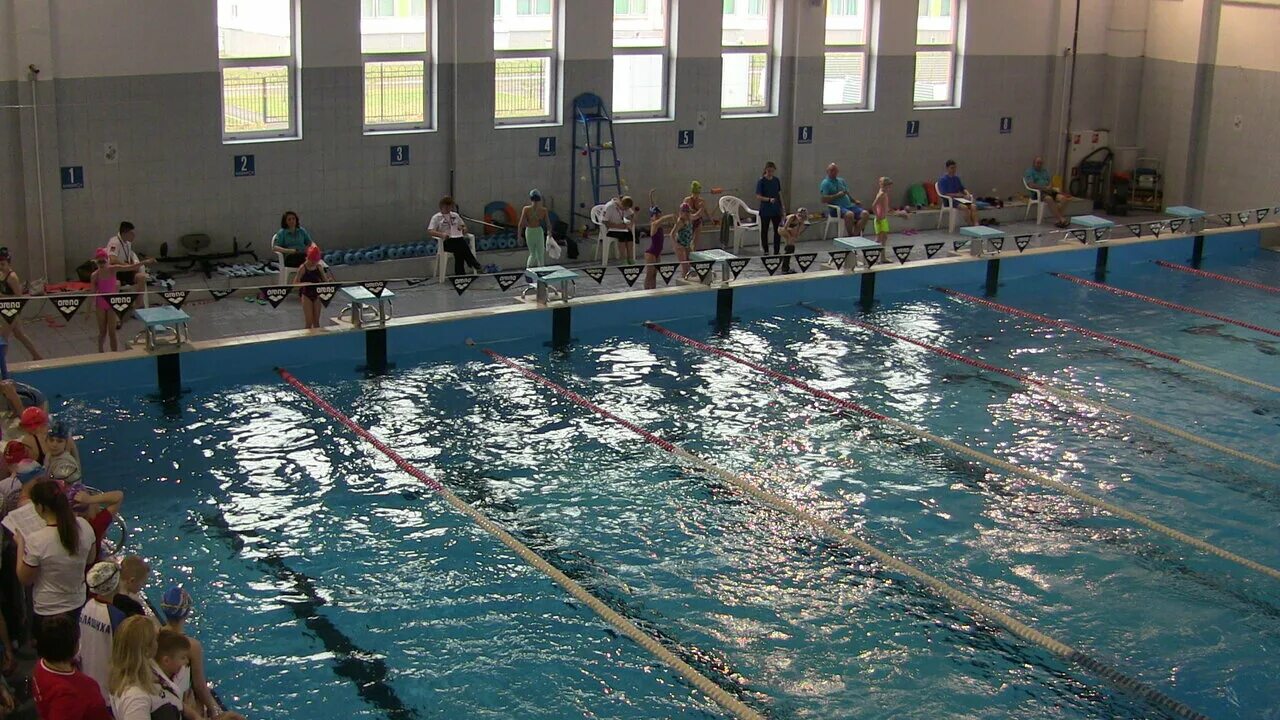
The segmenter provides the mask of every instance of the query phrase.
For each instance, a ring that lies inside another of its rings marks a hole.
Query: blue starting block
[[[1003,249],[1003,243],[1006,235],[1003,231],[987,226],[975,225],[961,227],[959,230],[960,236],[970,238],[971,253],[976,256],[992,255],[1000,253]]]
[[[535,300],[538,305],[543,306],[550,302],[552,293],[556,294],[562,302],[567,302],[573,295],[574,282],[581,274],[559,265],[528,267],[525,271],[525,277],[536,290]],[[520,301],[526,299],[522,295]]]
[[[143,323],[145,327],[146,344],[148,351],[153,351],[159,345],[167,345],[180,346],[185,341],[190,342],[188,323],[190,316],[184,311],[169,306],[139,309],[135,311],[136,315]],[[172,332],[172,339],[167,339],[162,336]]]
[[[877,242],[861,237],[838,237],[833,240],[837,247],[851,251],[854,260],[853,264],[845,260],[844,268],[851,272],[857,267],[869,267],[862,252],[863,250],[874,249],[887,250]]]
[[[1166,214],[1172,215],[1179,218],[1190,219],[1195,219],[1204,217],[1207,214],[1201,210],[1187,206],[1172,206],[1165,209]]]
[[[1080,226],[1089,231],[1083,243],[1097,245],[1106,243],[1110,239],[1108,229],[1115,227],[1115,223],[1110,220],[1093,215],[1072,216],[1070,224]]]
[[[728,283],[731,279],[731,272],[728,261],[737,259],[736,255],[720,249],[708,249],[710,250],[692,252],[689,259],[693,262],[713,262],[713,272],[709,273],[703,278],[698,280],[699,283],[710,285],[713,281],[714,270],[715,264],[720,266],[720,283]]]
[[[380,295],[375,295],[362,286],[358,285],[342,287],[340,291],[351,302],[351,320],[353,327],[359,328],[367,324],[385,325],[391,314],[391,301],[396,297],[393,292],[384,288]],[[370,311],[368,319],[364,316],[366,309]]]

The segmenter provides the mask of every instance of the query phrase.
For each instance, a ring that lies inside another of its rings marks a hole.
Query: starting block
[[[340,291],[350,300],[351,320],[353,327],[360,328],[367,324],[384,325],[391,315],[391,301],[395,296],[393,292],[384,288],[380,295],[375,295],[361,285],[343,286]],[[370,311],[367,320],[364,314],[366,310]]]
[[[545,306],[550,302],[553,294],[566,304],[573,296],[574,281],[581,275],[576,272],[559,265],[526,268],[525,277],[536,290],[535,301],[538,306]],[[528,302],[523,294],[518,300]]]
[[[1071,217],[1071,224],[1085,228],[1090,233],[1086,236],[1085,244],[1105,244],[1109,239],[1109,229],[1115,226],[1115,222],[1093,215],[1084,215]]]
[[[719,279],[721,284],[728,284],[732,278],[729,261],[738,259],[732,253],[719,249],[711,249],[709,250],[692,252],[689,259],[693,262],[713,262],[713,270],[706,275],[705,279],[699,279],[696,283],[710,285],[714,282],[715,264],[720,268]]]
[[[1188,219],[1196,219],[1204,217],[1207,214],[1201,210],[1187,206],[1172,206],[1165,209],[1166,214],[1172,215],[1179,218]]]
[[[959,231],[960,235],[970,239],[970,251],[973,256],[983,256],[996,255],[1003,251],[1003,244],[1006,236],[1004,232],[988,226],[977,225],[961,227]]]
[[[847,258],[843,267],[848,272],[852,272],[858,267],[867,268],[871,266],[866,260],[862,250],[876,249],[882,251],[882,259],[884,249],[878,242],[861,237],[837,237],[833,241],[838,248],[851,251],[852,264]]]
[[[190,342],[188,323],[190,316],[184,311],[169,306],[153,308],[143,308],[135,311],[136,315],[143,323],[145,327],[143,333],[146,338],[146,346],[149,352],[155,350],[158,345],[166,345],[180,346],[185,341]],[[170,334],[172,338],[163,337]]]

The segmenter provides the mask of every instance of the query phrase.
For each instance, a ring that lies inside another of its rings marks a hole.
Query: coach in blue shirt
[[[820,184],[820,192],[824,203],[838,207],[840,216],[844,221],[846,236],[851,237],[861,236],[866,221],[867,215],[860,203],[851,196],[847,183],[839,174],[839,168],[834,162],[827,167],[827,175]]]
[[[967,191],[961,179],[957,174],[957,163],[953,160],[946,160],[946,173],[938,179],[937,188],[940,195],[945,195],[954,199],[954,206],[962,210],[966,213],[969,225],[978,225],[979,223],[976,207],[971,193]]]

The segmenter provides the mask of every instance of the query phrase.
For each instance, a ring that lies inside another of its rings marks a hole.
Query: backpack
[[[906,192],[905,205],[915,208],[920,208],[928,204],[928,200],[924,185],[918,183],[909,186]]]
[[[923,185],[927,200],[927,205],[932,206],[938,206],[940,203],[935,182],[925,182]]]

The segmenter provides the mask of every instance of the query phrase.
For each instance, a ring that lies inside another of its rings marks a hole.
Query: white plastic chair
[[[1030,187],[1027,182],[1024,175],[1022,182],[1025,189],[1030,193],[1032,198],[1028,203],[1024,217],[1024,221],[1029,218],[1031,207],[1034,206],[1037,208],[1037,225],[1042,224],[1043,220],[1045,205],[1041,191]]]
[[[454,253],[448,252],[444,249],[444,240],[437,238],[437,270],[438,282],[443,283],[446,276],[446,270],[450,261],[451,261]],[[476,256],[476,242],[474,234],[468,233],[463,236],[468,242],[473,256]]]
[[[602,267],[607,267],[611,247],[615,242],[615,238],[608,235],[608,229],[604,218],[605,204],[594,205],[590,212],[590,219],[598,228],[598,237],[595,246],[596,259],[600,259]]]
[[[718,200],[718,209],[722,214],[729,213],[734,219],[733,233],[734,239],[734,252],[738,254],[741,250],[743,237],[747,231],[760,232],[760,214],[758,210],[753,210],[742,200],[736,196],[724,195]],[[741,220],[743,214],[747,215],[750,219],[746,221]]]
[[[843,237],[843,208],[837,205],[831,204],[825,204],[825,220],[823,232],[823,237],[824,241],[828,239],[831,229],[835,228],[835,238]]]
[[[291,282],[291,275],[296,274],[298,268],[292,268],[286,267],[284,254],[279,251],[275,251],[275,257],[278,267],[278,285],[289,285]],[[269,239],[269,247],[275,245],[274,241],[275,235]]]
[[[938,196],[940,204],[939,218],[937,227],[940,228],[942,224],[942,217],[944,213],[948,215],[949,232],[953,234],[956,230],[956,216],[959,211],[959,206],[972,204],[969,200],[962,198],[948,196],[943,194],[939,187],[939,183],[935,181],[935,190]]]

